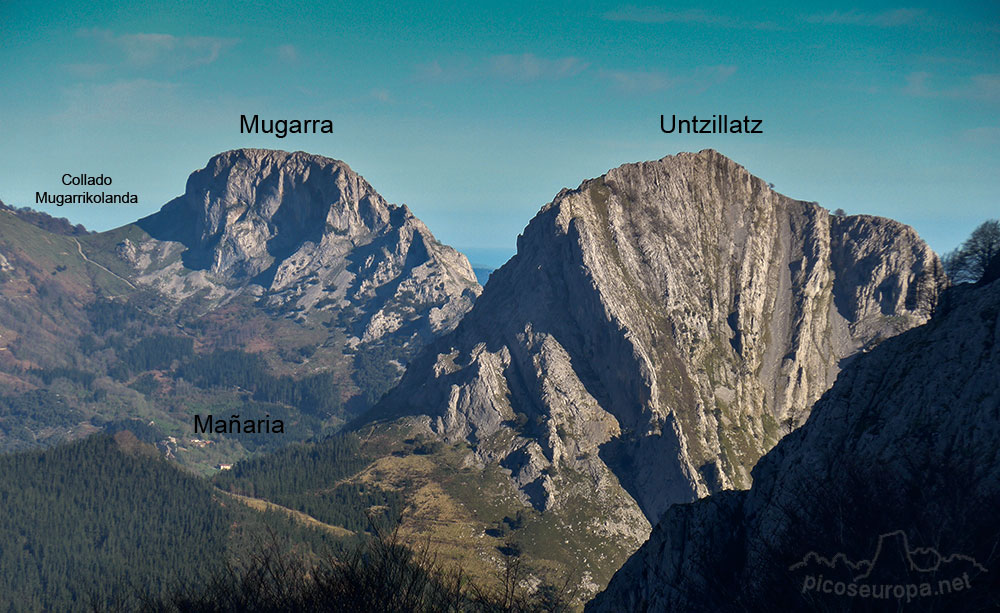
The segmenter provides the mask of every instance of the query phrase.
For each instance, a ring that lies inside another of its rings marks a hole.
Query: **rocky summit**
[[[161,211],[136,223],[155,241],[124,239],[116,246],[116,254],[133,268],[137,279],[181,300],[199,292],[203,298],[221,300],[240,292],[262,296],[267,307],[306,315],[313,310],[342,310],[356,323],[356,341],[373,342],[388,334],[420,335],[423,339],[453,328],[481,290],[466,257],[438,241],[407,207],[389,204],[362,178],[341,161],[301,152],[242,149],[215,155],[204,168],[190,175],[185,194],[166,204]]]
[[[798,611],[985,611],[1000,608],[1000,527],[996,520],[1000,494],[1000,281],[988,279],[976,286],[951,289],[930,323],[895,337],[854,361],[814,407],[806,424],[788,436],[753,468],[754,484],[749,491],[723,493],[691,504],[671,507],[646,543],[617,573],[607,589],[587,609],[595,611]]]
[[[572,190],[564,189],[534,217],[518,240],[517,254],[491,277],[483,293],[455,331],[430,345],[409,367],[400,384],[386,396],[370,417],[399,423],[448,443],[469,445],[469,466],[502,468],[523,505],[545,514],[583,509],[565,542],[588,535],[625,550],[637,548],[667,509],[721,490],[751,486],[751,468],[781,437],[807,418],[811,406],[832,384],[846,363],[885,339],[928,321],[947,282],[938,258],[911,228],[891,220],[869,216],[835,216],[816,204],[787,198],[722,154],[709,150],[621,166]],[[599,556],[580,549],[580,560]]]

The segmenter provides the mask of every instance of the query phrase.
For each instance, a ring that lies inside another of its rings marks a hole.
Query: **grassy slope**
[[[586,477],[570,474],[560,475],[562,490],[571,493],[562,507],[541,515],[520,501],[505,471],[495,465],[484,468],[475,461],[467,445],[444,445],[418,435],[402,421],[360,430],[362,468],[326,483],[305,485],[303,493],[321,493],[342,484],[361,484],[397,492],[404,501],[400,530],[406,542],[427,544],[441,563],[460,569],[474,580],[485,585],[499,585],[508,554],[520,549],[522,563],[536,579],[559,586],[568,580],[584,599],[606,584],[632,551],[599,535],[593,526],[603,521],[605,511],[592,498]],[[279,455],[257,459],[258,484],[274,480],[274,475],[293,475],[304,471],[294,463],[308,461]],[[267,492],[257,496],[268,500]],[[245,480],[240,487],[249,487]]]
[[[0,354],[7,352],[15,355],[0,356],[0,369],[10,372],[4,365],[36,366],[40,362],[67,364],[67,354],[72,354],[71,342],[87,325],[82,309],[97,296],[123,296],[131,290],[126,283],[84,259],[80,254],[77,239],[48,232],[22,220],[8,210],[0,210],[0,251],[12,269],[0,273],[0,344]]]
[[[604,511],[592,497],[584,476],[570,474],[560,475],[563,492],[574,492],[563,506],[540,515],[520,501],[505,470],[496,466],[479,467],[469,448],[462,444],[437,447],[427,456],[415,452],[423,445],[398,424],[378,426],[368,434],[364,450],[380,457],[355,478],[398,488],[408,504],[403,516],[403,529],[415,541],[427,539],[440,556],[453,562],[481,581],[497,579],[504,566],[504,556],[511,548],[518,549],[530,572],[543,581],[558,585],[568,580],[583,597],[606,584],[631,553],[630,549],[605,539],[593,530],[593,525],[602,522]],[[516,518],[519,511],[524,521],[519,529],[504,529],[504,518]]]

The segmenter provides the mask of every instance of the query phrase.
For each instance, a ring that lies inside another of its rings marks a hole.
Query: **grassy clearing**
[[[339,538],[354,537],[355,533],[342,527],[324,523],[304,513],[264,500],[227,492],[216,488],[221,494],[238,501],[257,511],[273,511],[282,513],[304,526],[324,530]]]

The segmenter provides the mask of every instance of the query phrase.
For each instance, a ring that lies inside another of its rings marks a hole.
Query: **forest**
[[[266,544],[284,554],[316,558],[342,551],[346,543],[343,538],[299,525],[283,513],[255,511],[229,497],[204,480],[182,471],[119,424],[116,436],[102,434],[52,448],[0,456],[0,504],[5,511],[0,526],[0,611],[59,611],[93,607],[131,610],[143,599],[159,599],[183,589],[200,589],[214,578],[252,558],[251,553]]]
[[[200,387],[224,386],[241,388],[252,392],[254,400],[294,406],[304,413],[326,417],[338,413],[341,409],[339,385],[331,373],[318,373],[298,379],[287,376],[275,376],[270,373],[266,361],[259,355],[236,350],[224,350],[196,356],[177,367],[176,375]]]
[[[145,585],[155,595],[180,583],[196,584],[224,568],[229,516],[207,485],[158,458],[155,449],[143,445],[124,432],[116,437],[98,436],[45,450],[0,456],[0,502],[4,509],[4,520],[0,524],[0,609],[31,610],[67,610],[81,603],[121,596],[113,591],[132,585]],[[96,592],[96,585],[111,592]]]
[[[381,528],[391,529],[398,525],[403,505],[402,497],[397,492],[362,483],[342,482],[371,462],[361,454],[358,438],[354,433],[333,436],[319,443],[294,444],[271,454],[239,462],[230,470],[219,473],[212,481],[221,489],[240,495],[263,498],[289,508],[303,512],[325,523],[340,526],[355,532],[367,531],[374,520]]]

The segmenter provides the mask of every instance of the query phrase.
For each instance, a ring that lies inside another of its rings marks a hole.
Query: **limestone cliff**
[[[812,410],[807,423],[787,437],[754,467],[754,486],[747,492],[726,492],[692,504],[674,506],[658,524],[648,541],[624,566],[588,611],[757,611],[792,610],[859,611],[877,610],[984,611],[1000,608],[1000,527],[996,520],[1000,494],[1000,281],[986,279],[979,285],[953,288],[929,324],[896,336],[853,362]]]
[[[363,179],[342,162],[317,155],[242,148],[214,156],[204,168],[190,175],[185,194],[165,205],[161,211],[136,223],[155,240],[124,238],[116,247],[117,256],[130,266],[138,283],[151,285],[178,300],[197,294],[206,301],[223,301],[240,291],[262,296],[266,306],[302,317],[315,310],[340,310],[353,323],[357,342],[376,341],[389,334],[429,338],[454,327],[481,291],[466,257],[436,240],[423,223],[404,206],[390,205]]]
[[[374,413],[381,419],[400,417],[451,442],[468,441],[480,466],[496,463],[507,469],[525,503],[548,512],[579,496],[608,511],[591,529],[615,538],[640,540],[671,504],[691,501],[722,489],[750,487],[750,468],[782,435],[807,418],[809,407],[833,382],[845,361],[891,336],[928,320],[946,280],[938,258],[911,228],[890,220],[868,216],[836,217],[817,205],[784,197],[722,154],[710,150],[619,167],[572,190],[564,190],[538,213],[519,238],[517,254],[491,277],[484,292],[456,330],[426,349]]]

